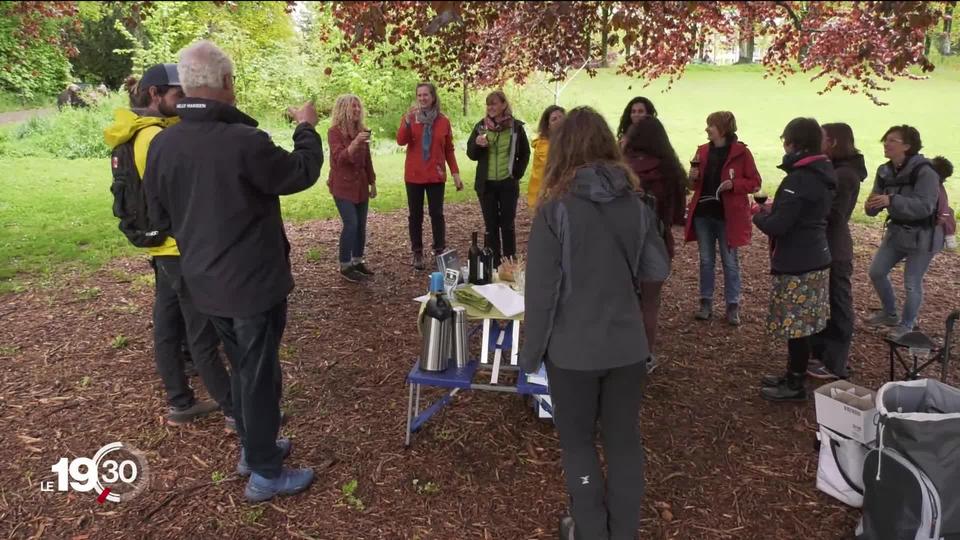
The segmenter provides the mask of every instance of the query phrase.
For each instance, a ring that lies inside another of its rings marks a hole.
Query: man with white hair
[[[278,197],[306,190],[317,181],[323,161],[322,144],[316,132],[317,114],[311,102],[290,112],[298,124],[293,134],[294,150],[290,153],[271,142],[269,135],[256,128],[257,122],[235,107],[232,61],[210,41],[200,41],[182,49],[177,71],[186,96],[176,107],[182,122],[161,132],[152,143],[145,175],[149,220],[176,237],[181,251],[182,285],[198,310],[210,316],[223,343],[232,367],[232,385],[236,423],[242,446],[237,473],[250,476],[244,495],[251,503],[304,491],[313,480],[312,468],[294,469],[282,466],[291,448],[291,441],[279,437],[282,379],[278,348],[286,324],[287,296],[294,286],[289,259],[290,246],[285,234]]]

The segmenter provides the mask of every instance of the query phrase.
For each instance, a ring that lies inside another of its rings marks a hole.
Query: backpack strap
[[[920,170],[925,167],[935,171],[930,163],[925,161],[913,168],[908,176],[907,182],[900,182],[892,181],[883,183],[883,188],[892,187],[896,187],[896,194],[901,194],[903,187],[910,185],[913,191],[919,179]],[[891,222],[897,225],[927,228],[935,227],[937,222],[939,211],[938,212],[939,204],[937,204],[933,213],[927,217],[915,220],[896,220],[890,217],[888,212],[886,221]]]

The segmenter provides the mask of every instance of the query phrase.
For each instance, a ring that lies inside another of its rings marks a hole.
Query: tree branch
[[[803,31],[802,25],[802,21],[792,8],[787,2],[781,1],[777,1],[773,3],[779,7],[783,8],[785,10],[792,20],[794,25],[798,31]]]

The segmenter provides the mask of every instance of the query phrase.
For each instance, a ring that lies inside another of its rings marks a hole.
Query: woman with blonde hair
[[[349,93],[337,97],[332,113],[331,126],[328,131],[328,142],[330,149],[330,173],[328,185],[343,223],[339,246],[340,275],[349,282],[358,282],[371,278],[375,274],[366,266],[363,258],[366,238],[366,224],[369,200],[376,197],[376,177],[372,164],[369,145],[371,132],[365,125],[365,112],[360,98]]]
[[[649,350],[639,298],[639,284],[644,281],[664,282],[669,273],[670,263],[655,211],[640,200],[636,191],[638,179],[622,161],[617,141],[603,117],[589,107],[576,107],[567,115],[557,132],[553,134],[539,203],[530,234],[525,295],[526,338],[520,353],[520,366],[527,372],[536,372],[545,361],[572,515],[560,521],[562,539],[635,539],[644,487],[643,454],[638,426],[641,384],[645,377]],[[594,443],[595,427],[598,419],[608,468],[606,487]]]
[[[530,146],[524,128],[524,123],[514,118],[507,98],[503,91],[490,92],[486,99],[486,116],[476,124],[468,140],[467,155],[472,160],[477,161],[475,187],[480,203],[485,226],[485,245],[491,248],[494,255],[494,267],[499,267],[503,257],[513,257],[516,253],[515,219],[519,193],[519,182],[525,173],[530,157]]]

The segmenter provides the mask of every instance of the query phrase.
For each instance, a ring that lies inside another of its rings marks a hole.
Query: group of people
[[[671,228],[684,225],[684,240],[698,242],[700,264],[699,321],[712,318],[717,248],[722,260],[726,324],[740,325],[741,281],[737,249],[750,243],[753,225],[769,237],[772,287],[767,331],[787,341],[789,361],[785,375],[763,377],[761,395],[772,400],[805,399],[804,376],[845,377],[854,321],[851,292],[853,244],[848,223],[867,172],[849,125],[796,118],[782,130],[784,179],[770,202],[761,193],[761,179],[749,148],[738,139],[736,119],[730,111],[717,111],[706,117],[707,142],[697,148],[688,170],[680,161],[652,102],[642,97],[628,103],[615,135],[601,115],[589,107],[548,107],[541,116],[534,140],[528,141],[523,122],[514,118],[507,96],[499,90],[486,97],[486,115],[473,128],[467,143],[467,157],[477,162],[475,185],[485,225],[485,239],[499,261],[517,255],[515,221],[522,180],[532,159],[527,200],[535,215],[527,249],[525,335],[519,362],[528,373],[546,363],[572,513],[561,525],[563,538],[635,538],[643,487],[643,456],[637,422],[641,383],[654,367],[660,290],[669,276],[676,245]],[[254,502],[305,490],[314,471],[283,466],[293,444],[279,435],[282,382],[279,352],[293,280],[278,196],[304,191],[317,183],[324,160],[313,104],[287,111],[297,124],[292,152],[281,148],[235,105],[232,61],[214,44],[202,40],[181,50],[179,64],[159,64],[127,83],[131,110],[120,110],[104,134],[113,153],[114,184],[131,175],[137,182],[113,193],[126,198],[142,184],[148,227],[135,231],[149,251],[157,280],[154,315],[155,358],[170,406],[167,421],[179,425],[219,409],[242,443],[237,472],[250,477],[244,495]],[[953,171],[946,159],[926,160],[916,128],[894,125],[882,138],[887,162],[880,166],[865,210],[870,216],[887,211],[887,229],[869,272],[884,307],[869,323],[896,327],[894,334],[910,331],[918,319],[924,271],[955,228],[942,183]],[[405,177],[413,267],[423,269],[423,204],[428,204],[435,254],[447,248],[442,210],[448,166],[457,190],[462,189],[450,122],[442,113],[435,86],[419,83],[414,106],[401,117],[396,138],[406,149]],[[340,273],[352,282],[373,276],[364,259],[368,202],[378,194],[362,100],[353,94],[336,99],[327,136],[330,166],[328,185],[343,222],[339,253]],[[179,348],[184,341],[214,402],[197,400],[188,382]],[[899,312],[888,275],[892,267],[906,258],[906,306]],[[593,440],[598,419],[610,473],[605,486]],[[218,350],[222,344],[230,368],[228,372]]]
[[[686,174],[649,100],[637,97],[626,107],[615,138],[602,116],[588,107],[576,107],[553,129],[527,249],[525,336],[520,355],[521,367],[531,373],[546,365],[572,515],[560,520],[561,539],[635,539],[643,490],[643,453],[638,426],[641,384],[653,367],[660,288],[669,275],[674,247],[670,226],[685,224],[685,240],[699,242],[700,304],[694,319],[712,318],[716,249],[720,250],[723,267],[726,324],[740,325],[740,271],[737,249],[750,243],[754,226],[768,237],[771,285],[766,331],[787,343],[788,362],[784,375],[761,377],[761,397],[773,401],[806,400],[805,377],[846,378],[854,323],[852,298],[853,244],[849,222],[867,171],[849,124],[820,124],[812,118],[793,118],[781,132],[784,178],[771,201],[761,190],[761,180],[749,148],[738,140],[735,116],[726,110],[707,115],[707,143],[698,148]],[[943,183],[954,172],[948,159],[923,157],[920,133],[909,125],[896,125],[881,138],[887,160],[878,169],[864,210],[871,216],[887,211],[885,234],[868,272],[884,308],[865,321],[872,326],[891,326],[890,339],[898,339],[914,329],[923,295],[922,278],[932,259],[955,233],[956,223]],[[889,277],[890,270],[905,258],[906,303],[899,312]],[[598,421],[608,472],[604,482],[595,442]],[[687,188],[694,192],[683,213]]]

